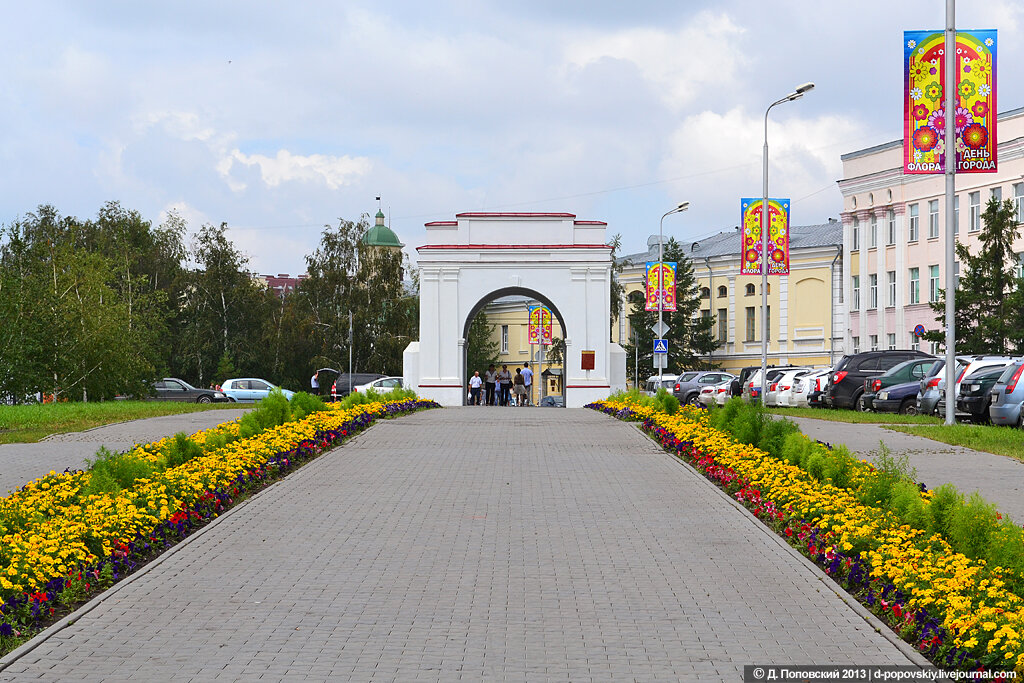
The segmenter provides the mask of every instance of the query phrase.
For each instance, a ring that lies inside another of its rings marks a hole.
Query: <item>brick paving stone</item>
[[[82,680],[219,680],[737,680],[744,663],[908,663],[906,656],[838,597],[817,574],[697,474],[658,449],[636,427],[587,410],[456,408],[430,411],[383,422],[259,494],[0,673],[0,680],[62,680],[70,669]]]
[[[93,458],[101,445],[116,452],[126,451],[138,443],[148,443],[182,431],[190,434],[239,418],[247,409],[222,409],[149,418],[94,428],[86,431],[52,435],[42,442],[27,444],[0,444],[0,497],[51,471],[62,472],[66,469],[82,469],[88,459]]]

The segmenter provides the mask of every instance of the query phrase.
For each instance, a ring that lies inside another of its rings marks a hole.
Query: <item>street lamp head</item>
[[[690,202],[686,201],[681,203],[677,206],[677,211],[682,212],[688,210]]]
[[[798,86],[795,90],[796,93],[801,95],[814,89],[815,85],[812,81]]]

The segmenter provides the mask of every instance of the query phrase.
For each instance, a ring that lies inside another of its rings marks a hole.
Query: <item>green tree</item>
[[[666,374],[680,370],[701,367],[704,363],[702,359],[720,345],[713,335],[715,320],[713,316],[705,318],[699,315],[701,303],[700,294],[692,264],[685,254],[682,247],[673,237],[664,244],[664,260],[668,262],[676,261],[676,286],[677,312],[663,312],[664,322],[670,329],[666,336],[668,340],[668,364]],[[658,321],[658,311],[646,312],[644,296],[632,297],[631,310],[628,317],[635,337],[624,347],[628,358],[638,351],[640,376],[645,377],[655,374],[653,355],[654,336],[651,329]],[[630,373],[634,368],[627,362]]]
[[[467,356],[466,379],[472,376],[474,371],[480,371],[482,375],[489,365],[498,363],[500,349],[499,344],[494,338],[494,333],[496,326],[490,323],[485,313],[481,310],[476,316],[470,326],[469,335],[466,342]]]
[[[957,343],[957,352],[976,354],[1007,354],[1024,349],[1024,283],[1015,271],[1013,245],[1020,233],[1016,218],[1016,209],[1011,201],[999,201],[993,197],[989,201],[982,216],[982,229],[979,234],[980,248],[976,254],[972,254],[965,244],[957,241],[956,252],[961,268],[955,299],[955,319]],[[943,345],[945,341],[945,290],[940,290],[938,300],[931,304],[941,329],[926,333],[925,338]]]
[[[610,340],[614,341],[616,335],[615,331],[624,306],[625,290],[618,278],[627,263],[618,261],[618,252],[621,247],[621,234],[616,234],[609,243],[611,250],[610,256],[612,261],[610,284]]]

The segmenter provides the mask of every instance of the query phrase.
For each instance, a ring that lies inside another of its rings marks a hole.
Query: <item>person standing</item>
[[[500,403],[501,406],[508,406],[510,402],[510,392],[512,380],[512,376],[507,365],[502,365],[502,369],[498,374],[497,379],[499,387]]]
[[[311,389],[311,393],[314,395],[319,396],[320,392],[320,387],[319,383],[318,378],[319,371],[315,371],[310,381]]]
[[[526,398],[525,379],[520,368],[516,367],[516,373],[513,380],[514,404],[518,407],[523,407],[526,403]]]
[[[470,393],[470,405],[479,405],[480,401],[481,387],[483,382],[480,376],[479,371],[475,371],[473,377],[471,377],[469,381]]]
[[[524,379],[525,393],[525,401],[526,405],[530,405],[532,400],[532,384],[533,372],[530,368],[528,363],[524,363],[522,374]]]
[[[484,378],[486,394],[485,395],[485,399],[486,405],[496,405],[496,391],[497,373],[493,364],[491,364],[485,373]]]

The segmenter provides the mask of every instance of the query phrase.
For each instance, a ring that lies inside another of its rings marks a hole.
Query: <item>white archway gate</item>
[[[508,291],[538,292],[557,312],[565,331],[564,387],[567,407],[580,407],[625,387],[625,352],[609,339],[611,258],[605,239],[606,222],[580,221],[569,213],[459,213],[454,221],[427,222],[428,242],[417,248],[420,274],[420,337],[404,352],[404,378],[422,396],[446,406],[462,405],[467,389],[464,334],[471,319],[484,303]],[[584,351],[593,351],[593,369],[584,369]]]

